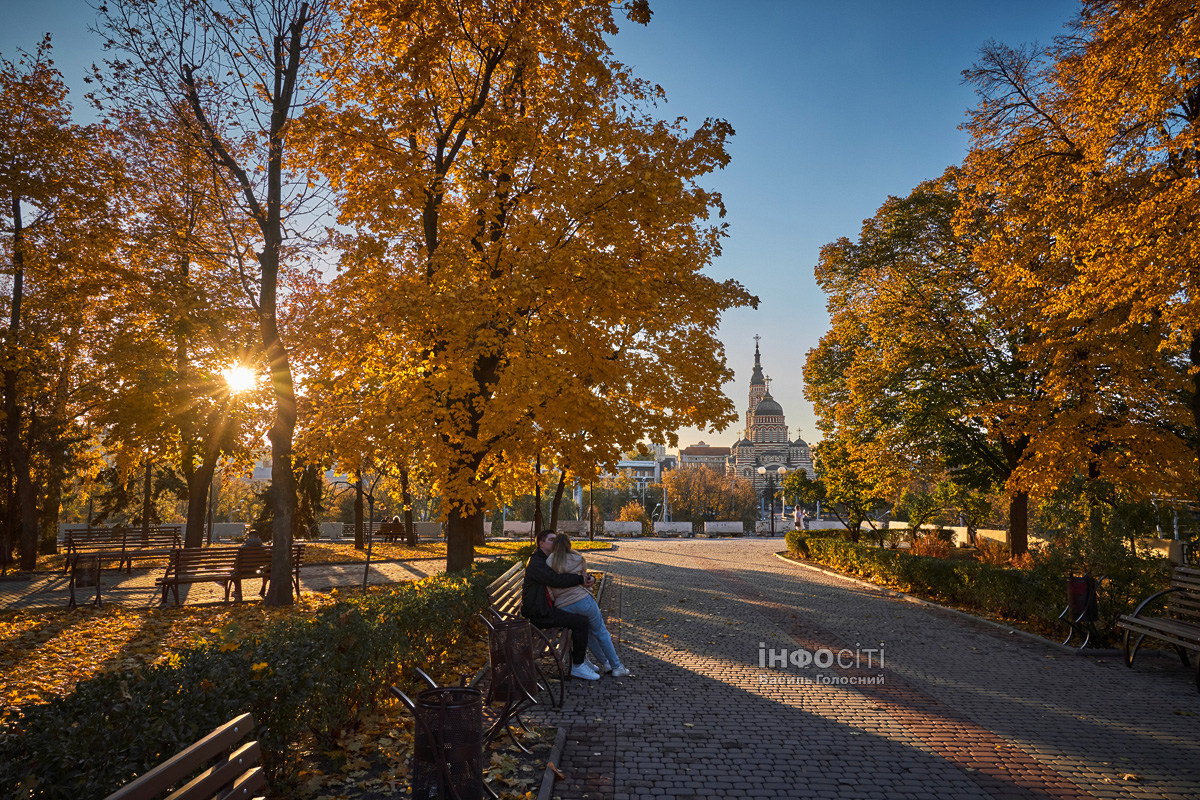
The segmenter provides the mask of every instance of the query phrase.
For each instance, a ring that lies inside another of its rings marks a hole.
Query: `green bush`
[[[809,536],[809,532],[801,529],[795,529],[786,532],[785,537],[785,544],[788,552],[793,556],[807,558],[809,554],[807,543]]]
[[[936,599],[1013,618],[1053,624],[1065,601],[1065,579],[1057,583],[1048,571],[996,567],[976,562],[939,559],[855,544],[839,539],[809,537],[806,542],[810,558],[820,563],[910,592],[921,592]]]
[[[398,585],[389,591],[350,598],[321,610],[312,618],[283,620],[253,636],[239,639],[234,632],[213,643],[180,652],[163,663],[141,671],[107,674],[80,683],[71,695],[9,713],[0,729],[0,796],[16,798],[61,798],[102,797],[179,751],[241,712],[253,712],[266,770],[272,783],[286,780],[294,766],[297,746],[310,736],[326,746],[356,721],[362,709],[378,700],[408,665],[435,664],[466,629],[466,622],[487,605],[486,585],[513,562],[498,560],[476,568],[468,578],[437,577]]]

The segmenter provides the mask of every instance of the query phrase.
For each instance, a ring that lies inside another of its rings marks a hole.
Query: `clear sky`
[[[734,310],[722,320],[721,335],[736,379],[725,387],[739,414],[739,422],[721,434],[681,430],[681,447],[703,438],[708,444],[727,445],[734,441],[746,400],[756,334],[760,334],[764,370],[772,380],[772,393],[784,408],[792,434],[816,439],[815,417],[803,394],[801,372],[804,358],[828,326],[824,297],[812,279],[820,246],[843,236],[856,238],[863,219],[871,216],[889,195],[902,195],[963,158],[968,139],[958,128],[975,97],[960,77],[988,38],[1008,43],[1049,42],[1078,10],[1074,0],[880,0],[852,2],[805,0],[650,0],[654,15],[649,27],[626,24],[612,43],[618,58],[667,91],[663,116],[685,116],[697,124],[707,117],[725,118],[735,127],[730,166],[706,182],[724,195],[731,234],[710,273],[716,278],[736,278],[761,299],[758,310]],[[103,57],[98,37],[86,31],[95,14],[84,0],[7,0],[0,53],[14,60],[18,46],[32,51],[43,32],[53,33],[56,62],[72,88],[75,107],[82,108],[82,78],[91,62]]]

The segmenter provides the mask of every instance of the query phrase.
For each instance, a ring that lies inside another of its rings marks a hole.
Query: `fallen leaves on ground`
[[[252,634],[269,621],[288,615],[310,613],[321,605],[334,601],[330,595],[307,593],[291,607],[269,607],[262,604],[171,608],[133,609],[112,605],[99,609],[90,606],[68,611],[61,610],[0,612],[0,698],[6,706],[22,706],[69,693],[79,681],[108,672],[133,669],[163,661],[170,653],[204,642],[218,643]]]

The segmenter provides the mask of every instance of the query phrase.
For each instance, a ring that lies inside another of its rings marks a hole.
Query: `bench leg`
[[[1175,649],[1181,660],[1184,667],[1191,666],[1186,649],[1178,645],[1174,645]]]
[[[1133,635],[1132,631],[1126,630],[1123,637],[1123,650],[1124,660],[1127,667],[1132,667],[1138,650],[1145,638],[1146,634],[1138,634],[1136,642],[1131,647],[1130,642]]]

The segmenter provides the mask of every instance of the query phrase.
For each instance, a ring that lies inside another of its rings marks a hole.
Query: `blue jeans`
[[[559,607],[562,611],[587,616],[589,623],[589,647],[596,659],[605,661],[614,668],[621,664],[620,660],[616,653],[611,636],[605,625],[603,615],[594,598],[590,595],[575,603]]]

